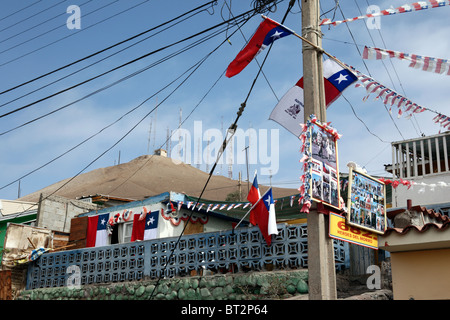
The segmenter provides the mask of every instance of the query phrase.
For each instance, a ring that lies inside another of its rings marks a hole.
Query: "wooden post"
[[[322,51],[317,49],[317,47],[321,48],[322,44],[321,37],[321,32],[319,24],[320,0],[302,0],[302,36],[313,44],[313,46],[304,41],[302,42],[303,64],[305,120],[312,114],[316,115],[317,119],[322,122],[326,122],[326,110],[324,88]],[[308,235],[308,272],[309,300],[332,300],[337,298],[333,241],[328,235],[328,217],[318,212],[315,203],[312,203],[307,219]]]

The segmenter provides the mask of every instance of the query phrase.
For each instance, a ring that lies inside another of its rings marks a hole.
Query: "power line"
[[[214,0],[207,3],[197,7],[182,14],[165,22],[160,24],[155,27],[150,28],[144,31],[126,39],[116,43],[112,45],[75,61],[53,70],[37,77],[5,90],[0,92],[0,96],[1,95],[31,83],[55,73],[86,60],[91,58],[97,55],[107,51],[115,47],[137,38],[145,34],[155,30],[165,25],[177,20],[185,15],[189,14],[206,6],[208,6],[217,1],[218,0]]]
[[[30,4],[27,6],[12,13],[2,18],[0,18],[0,21],[2,21],[20,12],[22,12],[27,9],[39,3],[42,0],[39,0],[35,2]]]
[[[2,118],[12,114],[30,107],[36,104],[44,101],[68,91],[90,82],[108,74],[130,65],[150,56],[171,47],[196,37],[202,34],[221,26],[229,21],[233,21],[246,15],[248,12],[233,19],[223,22],[192,35],[155,50],[147,53],[137,58],[131,60],[118,66],[81,82],[52,94],[21,107],[15,109],[4,114],[0,115],[0,118]]]
[[[158,34],[169,29],[178,24],[189,19],[205,10],[200,10],[202,11],[195,12],[190,15],[183,18],[177,21],[163,29],[131,44],[107,56],[96,61],[73,72],[67,75],[61,77],[51,82],[31,91],[13,99],[6,102],[0,105],[0,108],[18,100],[43,89],[58,82],[76,74],[93,66],[114,56],[124,51],[129,49],[134,46],[145,41]],[[158,25],[160,26],[150,29],[153,30],[163,25]]]
[[[59,28],[64,27],[67,25],[65,24],[61,25],[59,25],[56,27],[45,32],[35,36],[29,39],[19,43],[2,51],[0,51],[0,54],[2,54],[16,48],[20,46],[43,36],[50,33],[51,32],[56,30]],[[114,1],[100,7],[92,11],[84,15],[87,16],[105,8],[119,1],[120,0],[114,0]]]
[[[94,91],[78,99],[60,107],[45,114],[33,119],[26,122],[13,128],[0,133],[0,137],[1,136],[15,130],[30,124],[52,114],[62,110],[74,104],[92,96],[96,94],[112,87],[141,73],[167,60],[196,46],[225,31],[226,28],[218,31],[183,48],[157,61],[126,76],[119,79],[108,85]]]
[[[16,57],[16,58],[12,59],[1,64],[0,63],[0,67],[1,67],[18,60],[24,57],[41,50],[61,41],[78,34],[106,21],[116,17],[119,15],[124,13],[150,0],[145,0],[145,1],[138,4],[130,8],[126,9],[106,18],[90,25],[76,32],[71,33],[68,35],[58,39],[38,48],[26,53]]]

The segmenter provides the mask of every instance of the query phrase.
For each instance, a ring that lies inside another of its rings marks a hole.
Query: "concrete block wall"
[[[68,233],[70,232],[70,225],[71,219],[82,213],[98,209],[98,205],[82,201],[70,199],[54,195],[48,196],[41,194],[41,199],[37,215],[37,226],[47,228],[56,231]]]

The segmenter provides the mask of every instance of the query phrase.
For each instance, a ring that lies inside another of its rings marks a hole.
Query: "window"
[[[132,233],[133,222],[122,223],[122,239],[121,243],[123,243],[130,242]]]

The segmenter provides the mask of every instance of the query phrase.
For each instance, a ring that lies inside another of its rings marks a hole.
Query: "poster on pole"
[[[336,135],[331,132],[328,128],[316,122],[310,126],[310,153],[311,157],[310,174],[310,186],[309,190],[311,199],[315,201],[324,203],[340,210],[340,205],[339,174],[338,165],[337,144]]]
[[[347,224],[379,234],[384,234],[386,227],[386,191],[385,184],[381,181],[368,175],[358,171],[351,167],[349,173],[348,197],[347,208],[348,206],[347,219]]]

